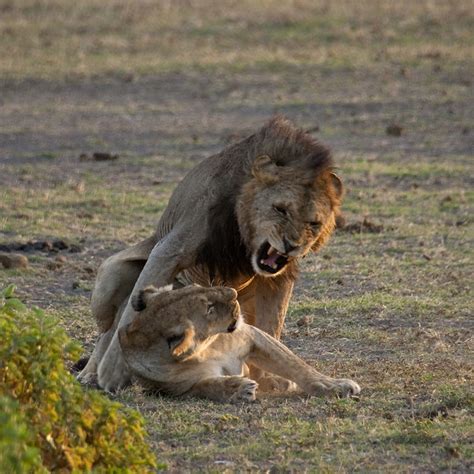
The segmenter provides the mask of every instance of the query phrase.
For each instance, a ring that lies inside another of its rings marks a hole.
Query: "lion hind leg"
[[[141,242],[110,257],[103,262],[99,269],[91,299],[91,308],[100,332],[104,332],[110,329],[114,322],[118,309],[125,299],[129,297],[140,274],[147,260],[155,240],[152,238]]]

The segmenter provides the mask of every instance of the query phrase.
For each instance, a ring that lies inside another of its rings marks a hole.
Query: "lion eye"
[[[283,216],[286,216],[287,214],[287,210],[284,208],[283,207],[274,205],[273,208],[276,212]]]
[[[321,227],[321,222],[317,221],[313,221],[308,223],[311,228],[314,229],[319,229],[317,228]]]

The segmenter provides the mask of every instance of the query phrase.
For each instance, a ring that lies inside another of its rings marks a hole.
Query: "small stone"
[[[0,263],[5,269],[9,269],[28,268],[28,258],[23,255],[14,253],[0,252]]]
[[[47,240],[37,240],[39,241],[34,241],[27,243],[32,246],[33,250],[46,251],[51,251],[53,248],[54,244],[51,242]]]
[[[84,181],[80,181],[71,185],[72,189],[78,193],[81,194],[83,194],[85,190],[85,185]]]
[[[313,319],[311,316],[305,315],[298,320],[296,324],[300,327],[308,326],[312,323]]]
[[[344,216],[342,215],[337,215],[335,221],[336,219],[336,228],[340,229],[344,228],[346,224],[346,220]]]
[[[74,244],[70,244],[69,247],[69,252],[72,253],[78,253],[82,252],[82,247],[80,245]]]
[[[87,265],[83,267],[84,272],[90,275],[94,274],[95,273],[95,269],[92,267]]]
[[[58,262],[54,261],[49,261],[46,263],[46,267],[50,270],[54,271],[60,269],[62,266],[63,265]]]
[[[57,239],[53,241],[52,246],[54,249],[59,251],[68,249],[68,245],[64,240],[60,239]]]
[[[110,153],[102,152],[94,152],[92,156],[94,161],[112,161],[118,159],[119,157],[118,155],[114,155]]]
[[[403,127],[397,124],[390,124],[386,129],[386,134],[392,136],[400,137],[402,135]]]

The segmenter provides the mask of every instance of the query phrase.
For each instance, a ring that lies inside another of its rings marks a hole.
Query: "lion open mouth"
[[[257,255],[257,263],[260,269],[268,273],[272,273],[273,274],[279,272],[288,262],[288,257],[278,252],[275,248],[271,246],[269,242],[265,242],[260,248]]]

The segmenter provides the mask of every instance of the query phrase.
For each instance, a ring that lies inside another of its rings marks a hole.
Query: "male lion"
[[[145,387],[173,395],[190,395],[203,397],[222,402],[251,401],[255,399],[258,383],[244,375],[247,361],[262,369],[293,381],[309,395],[337,395],[344,396],[361,392],[358,384],[348,379],[335,379],[322,375],[303,361],[277,340],[259,329],[242,322],[236,290],[230,288],[220,287],[205,288],[197,286],[189,286],[181,289],[171,290],[171,286],[159,289],[149,286],[132,299],[132,306],[137,312],[133,322],[119,329],[119,340],[125,360],[132,372]]]
[[[83,381],[97,374],[99,386],[107,390],[114,390],[128,383],[129,372],[123,360],[116,329],[131,322],[134,314],[128,300],[146,286],[152,284],[159,287],[172,283],[177,287],[195,283],[205,286],[227,286],[235,289],[246,321],[279,339],[296,276],[297,262],[311,250],[316,251],[325,243],[335,227],[335,218],[339,211],[343,188],[341,181],[334,173],[330,151],[308,134],[296,128],[287,120],[277,116],[255,134],[200,163],[188,173],[175,190],[158,224],[157,231],[149,238],[108,258],[100,267],[92,297],[92,310],[101,334],[91,359],[79,376]],[[254,370],[253,374],[263,389],[274,381]]]

